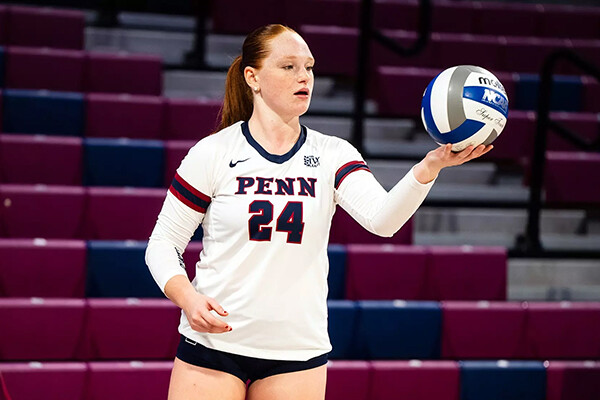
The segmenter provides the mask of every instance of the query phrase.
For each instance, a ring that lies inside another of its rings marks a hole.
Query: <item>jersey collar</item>
[[[301,125],[301,132],[299,137],[297,141],[291,149],[286,153],[282,155],[275,155],[268,152],[253,138],[250,132],[247,121],[244,121],[241,126],[242,132],[248,142],[252,147],[256,149],[261,156],[269,161],[279,164],[281,164],[287,161],[295,155],[302,146],[306,140],[307,131],[305,126]]]

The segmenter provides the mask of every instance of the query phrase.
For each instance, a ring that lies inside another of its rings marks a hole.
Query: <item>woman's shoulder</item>
[[[196,153],[210,152],[211,154],[217,153],[221,150],[226,150],[231,146],[231,142],[239,134],[240,130],[241,121],[228,127],[224,128],[201,139],[190,150]]]
[[[321,132],[311,128],[307,127],[307,136],[312,138],[312,140],[322,148],[333,150],[346,149],[353,148],[353,146],[345,139],[341,137],[327,134]]]

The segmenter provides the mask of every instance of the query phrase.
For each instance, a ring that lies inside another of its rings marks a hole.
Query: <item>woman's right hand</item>
[[[183,309],[186,315],[192,329],[199,332],[216,333],[223,333],[231,331],[232,329],[227,323],[215,317],[211,312],[213,310],[219,315],[225,317],[229,315],[216,300],[207,296],[200,294],[196,292]]]

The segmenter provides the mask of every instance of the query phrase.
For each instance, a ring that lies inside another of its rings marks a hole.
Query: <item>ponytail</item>
[[[232,125],[241,120],[247,121],[251,117],[253,109],[253,100],[251,90],[245,80],[243,73],[242,60],[241,54],[232,63],[229,69],[226,77],[224,102],[220,111],[220,122],[217,128],[217,131]]]
[[[242,54],[234,59],[228,71],[226,78],[224,102],[219,114],[220,121],[217,128],[217,132],[239,121],[248,121],[252,115],[254,98],[251,89],[245,80],[244,73],[245,67],[250,66],[259,69],[262,65],[262,61],[267,57],[270,52],[269,42],[274,38],[283,32],[288,31],[295,33],[294,29],[278,24],[271,24],[258,28],[246,37],[242,49]]]

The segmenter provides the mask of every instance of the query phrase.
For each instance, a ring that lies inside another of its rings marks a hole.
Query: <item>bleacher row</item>
[[[498,301],[506,300],[507,258],[506,249],[493,247],[449,247],[378,244],[352,245],[330,245],[328,252],[330,267],[328,282],[330,288],[329,299],[372,300],[475,300]],[[0,297],[86,298],[135,297],[164,297],[153,280],[144,262],[145,241],[96,240],[92,241],[56,239],[18,239],[0,238]],[[203,245],[198,242],[191,242],[183,255],[189,278],[195,277],[195,265]]]
[[[476,1],[460,2],[449,0],[435,0],[432,10],[432,31],[482,35],[504,35],[509,34],[523,36],[561,38],[579,38],[600,39],[600,11],[595,7],[588,7],[548,4],[519,4],[503,2]],[[304,25],[335,25],[343,27],[357,27],[360,13],[360,0],[308,0],[301,2],[286,0],[271,4],[268,10],[258,10],[242,0],[215,1],[212,8],[213,32],[245,35],[255,27],[275,21],[283,21],[293,27]],[[418,12],[419,2],[415,0],[375,0],[373,8],[373,21],[376,28],[411,31],[416,31],[418,27]],[[231,15],[231,9],[239,10],[236,15]]]
[[[329,358],[347,360],[402,360],[419,359],[480,360],[484,359],[541,360],[552,359],[583,360],[600,358],[600,347],[597,342],[600,328],[596,323],[600,315],[600,306],[596,303],[545,303],[483,302],[374,301],[330,300],[328,304],[329,314],[329,333],[333,348]],[[131,298],[87,299],[0,298],[0,319],[12,322],[4,326],[0,333],[0,356],[3,361],[33,360],[40,361],[82,360],[87,361],[112,360],[173,360],[179,337],[177,327],[181,310],[168,300]]]
[[[533,400],[559,400],[564,399],[597,400],[590,388],[598,388],[598,378],[600,374],[600,363],[592,361],[517,362],[513,361],[412,361],[330,361],[328,365],[328,379],[326,400],[386,400],[394,398],[449,400],[468,399],[505,400],[509,398]],[[20,389],[14,393],[15,398],[55,400],[71,399],[76,400],[101,400],[166,399],[172,361],[143,361],[117,362],[41,362],[0,364],[0,372],[4,377],[8,387]]]

